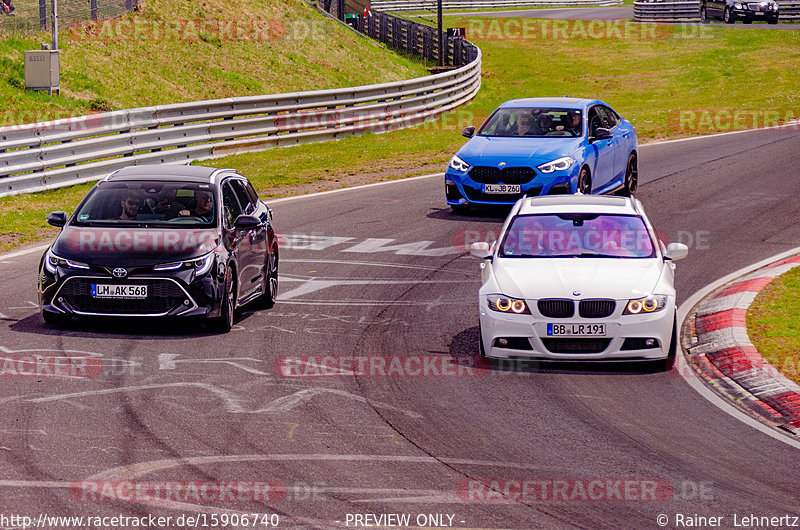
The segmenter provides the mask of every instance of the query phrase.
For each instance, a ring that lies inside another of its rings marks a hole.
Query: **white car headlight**
[[[651,295],[646,297],[629,300],[622,315],[633,314],[651,313],[663,310],[666,305],[667,299],[667,295]]]
[[[87,270],[91,267],[87,264],[60,257],[52,253],[52,250],[48,250],[45,257],[45,267],[49,272],[54,274],[58,267],[66,268]]]
[[[521,314],[531,314],[524,300],[512,298],[502,295],[487,295],[487,301],[490,309],[499,312]]]
[[[738,9],[742,9],[742,4],[737,2],[735,2],[734,5],[735,8]]]
[[[454,155],[449,162],[448,166],[453,169],[457,171],[464,172],[470,169],[470,165],[463,161],[458,156]]]
[[[537,168],[543,173],[551,173],[557,171],[566,170],[574,164],[575,160],[573,157],[566,156],[538,166]]]

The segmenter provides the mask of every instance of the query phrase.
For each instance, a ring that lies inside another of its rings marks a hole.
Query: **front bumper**
[[[570,318],[548,318],[536,313],[536,301],[526,301],[534,315],[502,313],[489,309],[485,296],[480,296],[480,316],[481,338],[486,356],[495,359],[534,359],[560,361],[587,361],[591,360],[616,361],[651,360],[665,359],[668,355],[673,333],[674,315],[674,299],[670,297],[664,309],[650,314],[621,315],[627,300],[617,301],[617,308],[611,316],[604,318],[582,318],[576,315]],[[606,334],[601,337],[551,337],[547,335],[548,324],[604,324]],[[654,345],[645,347],[648,339],[656,341]]]
[[[779,17],[779,10],[775,9],[776,10],[771,9],[770,6],[764,7],[758,6],[758,8],[747,9],[734,7],[731,12],[734,17],[739,20],[766,20]]]
[[[454,206],[471,204],[496,205],[512,205],[523,195],[533,196],[553,194],[570,194],[575,193],[577,184],[577,177],[568,174],[552,176],[539,174],[529,182],[520,184],[520,194],[488,194],[484,192],[484,184],[476,182],[470,178],[467,172],[458,172],[449,167],[445,173],[445,195],[447,203]]]
[[[93,271],[76,271],[58,268],[55,275],[44,269],[39,272],[39,301],[41,311],[61,316],[92,317],[201,317],[216,317],[220,314],[222,286],[214,274],[208,273],[200,278],[194,278],[191,271],[177,271],[171,274],[133,274],[123,279],[119,279]],[[93,284],[130,285],[145,285],[149,288],[147,298],[139,299],[96,298],[91,292]]]

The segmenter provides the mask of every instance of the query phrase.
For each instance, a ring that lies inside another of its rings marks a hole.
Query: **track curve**
[[[460,528],[654,528],[657,515],[682,513],[725,517],[723,526],[733,526],[733,515],[782,515],[800,512],[796,491],[799,467],[796,450],[721,412],[687,385],[684,372],[654,373],[616,367],[534,366],[512,372],[438,374],[430,377],[283,377],[275,368],[279,356],[388,354],[436,361],[477,351],[478,262],[462,253],[465,231],[498,229],[503,216],[461,217],[451,215],[444,205],[441,178],[430,177],[270,203],[287,242],[281,257],[281,300],[272,310],[243,314],[229,336],[209,335],[190,326],[84,326],[60,329],[43,325],[34,305],[37,252],[0,260],[2,331],[0,342],[5,357],[63,352],[100,358],[104,371],[91,378],[34,377],[6,372],[2,394],[0,503],[5,513],[67,515],[217,513],[223,510],[282,513],[286,526],[343,527],[347,513],[451,514]],[[679,302],[720,276],[794,246],[800,238],[800,181],[793,153],[800,149],[800,138],[794,130],[768,130],[640,146],[640,196],[653,223],[671,239],[689,243],[691,255],[677,266]],[[288,486],[286,498],[265,504],[235,502],[195,503],[173,498],[166,505],[149,502],[84,502],[69,485],[84,480],[276,480]],[[467,502],[463,485],[481,478],[654,480],[673,489],[669,499],[650,501]]]

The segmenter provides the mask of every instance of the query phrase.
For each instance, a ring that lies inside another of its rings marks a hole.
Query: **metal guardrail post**
[[[40,30],[47,30],[47,4],[46,0],[39,0],[39,10]]]

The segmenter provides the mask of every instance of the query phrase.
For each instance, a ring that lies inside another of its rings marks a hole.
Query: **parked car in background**
[[[732,24],[737,20],[742,20],[743,23],[749,24],[756,20],[762,20],[770,24],[778,24],[780,8],[778,3],[774,0],[745,1],[727,0],[700,0],[700,13],[701,21],[705,23],[710,19],[715,18],[724,20],[725,23]]]
[[[272,221],[272,212],[258,197],[249,181],[232,169],[167,165],[130,167],[116,171],[96,184],[78,206],[70,218],[63,212],[51,212],[46,220],[63,230],[41,258],[38,276],[39,303],[46,323],[63,323],[75,317],[133,317],[203,319],[224,333],[232,328],[236,308],[250,302],[258,302],[268,308],[275,303],[278,284],[278,244]]]
[[[445,175],[445,193],[447,202],[454,211],[464,210],[473,205],[512,205],[522,196],[582,193],[602,194],[615,192],[630,196],[635,193],[638,183],[638,153],[637,134],[632,124],[600,100],[568,98],[517,99],[505,102],[493,112],[479,128],[467,127],[461,134],[471,139],[450,159]]]

